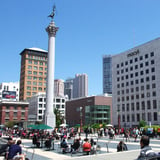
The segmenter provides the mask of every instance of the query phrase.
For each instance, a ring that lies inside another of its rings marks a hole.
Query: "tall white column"
[[[58,27],[56,27],[54,22],[52,20],[48,27],[47,26],[46,30],[48,34],[48,56],[47,73],[47,78],[46,95],[46,103],[45,120],[45,124],[46,124],[54,128],[55,128],[56,124],[56,122],[55,118],[53,102],[54,98],[54,79],[55,61],[55,40],[56,32],[58,31]]]

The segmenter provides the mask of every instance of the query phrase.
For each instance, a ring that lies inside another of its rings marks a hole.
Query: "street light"
[[[117,109],[118,119],[118,134],[120,134],[120,116],[119,111],[120,113],[119,104]]]
[[[80,135],[82,132],[82,124],[83,126],[82,121],[82,107],[80,107]]]

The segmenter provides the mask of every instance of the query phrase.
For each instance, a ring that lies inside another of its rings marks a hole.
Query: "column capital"
[[[54,22],[52,20],[51,23],[49,25],[46,29],[47,32],[49,36],[54,36],[55,38],[56,34],[57,30],[58,32],[59,27],[56,27]]]

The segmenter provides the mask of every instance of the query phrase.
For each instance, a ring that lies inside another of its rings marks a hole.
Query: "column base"
[[[55,115],[51,113],[47,115],[45,115],[45,124],[53,128],[52,131],[56,126],[55,119]]]

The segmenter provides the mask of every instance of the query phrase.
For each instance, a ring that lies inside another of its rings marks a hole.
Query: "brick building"
[[[100,124],[103,123],[109,124],[107,123],[112,123],[112,97],[103,95],[104,96],[94,96],[82,98],[71,100],[66,102],[66,123],[71,127],[76,125],[77,124],[86,125],[98,123]]]
[[[1,125],[6,123],[10,121],[14,121],[18,122],[22,124],[28,120],[28,107],[29,103],[28,102],[24,102],[10,101],[3,101],[1,102],[0,103],[0,123]]]

